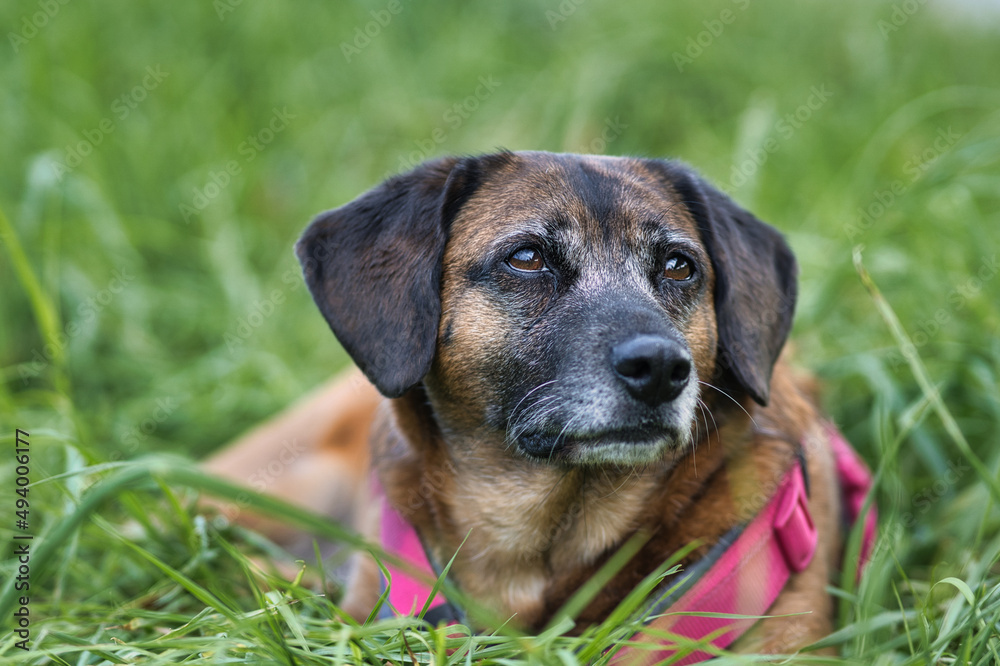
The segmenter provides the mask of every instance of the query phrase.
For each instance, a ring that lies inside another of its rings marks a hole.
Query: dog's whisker
[[[507,422],[507,429],[510,430],[516,426],[517,422],[521,419],[534,408],[542,402],[559,396],[555,393],[541,396],[533,402],[529,402],[522,410],[521,407],[531,396],[541,389],[551,386],[557,383],[557,379],[552,379],[536,386],[527,392],[519,401],[512,410]]]
[[[584,416],[583,414],[577,414],[566,422],[554,441],[553,445],[550,450],[549,459],[550,460],[555,451],[558,450],[560,442],[572,424]]]
[[[510,415],[508,418],[507,429],[510,430],[510,422],[516,414],[519,407],[527,398],[540,389],[555,383],[556,379],[554,379],[540,384],[526,393],[511,411]]]
[[[531,420],[541,420],[546,416],[562,407],[562,403],[557,403],[536,414],[531,414],[531,419],[525,419],[525,423],[519,425],[511,433],[515,433],[514,438],[516,439],[532,425]]]
[[[694,431],[692,440],[696,445],[701,439],[700,430],[701,426],[701,422],[705,420],[704,414],[700,412],[701,420],[695,417],[694,422]],[[696,407],[701,408],[701,402],[699,398],[696,403]],[[707,433],[707,421],[705,422],[706,428],[706,435]]]
[[[702,380],[698,380],[698,383],[713,389],[717,391],[738,406],[750,419],[755,428],[759,427],[753,417],[740,402],[721,389],[709,383]]]
[[[551,409],[540,413],[535,413],[531,411],[537,408],[539,409],[545,404],[558,396],[549,396],[539,400],[523,411],[521,416],[508,428],[508,439],[516,439],[526,430],[531,426],[531,422],[540,418],[551,411]],[[557,403],[553,408],[558,407]]]
[[[698,407],[701,418],[704,422],[706,431],[705,436],[706,441],[711,437],[711,431],[708,422],[708,416],[711,416],[716,432],[718,432],[718,427],[714,416],[708,408],[704,401],[699,398],[697,401],[696,406]],[[696,459],[697,443],[702,440],[700,438],[695,440],[693,449],[692,460],[695,466],[695,474],[697,474]]]
[[[605,499],[613,495],[617,497],[619,492],[637,472],[637,466],[633,466],[628,469],[628,473],[616,487],[613,482],[609,477],[606,469],[604,473],[605,479],[612,488],[612,490],[600,499]]]
[[[567,468],[560,476],[557,482],[552,485],[543,497],[541,502],[539,502],[538,507],[540,509],[544,507],[546,502],[558,486],[562,485],[572,470]]]
[[[716,433],[719,432],[718,424],[711,410],[704,401],[699,398],[698,401],[698,406],[702,415],[702,418],[705,419],[706,435],[705,434],[706,440],[711,434],[707,421],[706,415],[712,419],[712,424]]]
[[[708,423],[708,417],[711,417],[716,434],[718,431],[718,425],[714,415],[703,400],[699,397],[697,400],[696,405],[699,411],[701,418],[704,423],[706,432],[704,438],[707,442],[711,435],[711,429]],[[697,475],[697,465],[696,461],[697,443],[702,440],[697,437],[694,442],[692,454],[692,461],[695,468],[695,474]]]
[[[581,413],[570,419],[564,427],[560,433],[556,440],[556,444],[558,445],[560,439],[562,439],[570,429],[570,427],[574,425],[578,422],[586,419],[586,415]]]
[[[697,477],[696,457],[697,443],[701,441],[700,434],[700,430],[701,424],[697,417],[694,421],[695,428],[694,429],[694,434],[692,447],[692,460],[695,466],[695,474]],[[706,422],[706,434],[707,432],[707,420]],[[704,421],[704,416],[702,413],[702,418]]]
[[[509,444],[514,441],[531,425],[530,421],[533,419],[538,419],[549,413],[560,406],[558,404],[546,411],[539,414],[532,413],[532,410],[539,408],[544,404],[558,397],[556,394],[547,396],[543,396],[523,409],[518,418],[514,420],[513,424],[509,424],[507,428]]]

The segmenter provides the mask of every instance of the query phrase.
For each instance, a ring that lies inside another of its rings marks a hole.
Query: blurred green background
[[[5,214],[0,262],[0,415],[4,434],[20,427],[75,446],[89,462],[116,460],[159,450],[202,456],[303,394],[348,362],[300,283],[291,245],[314,213],[343,204],[389,175],[435,155],[525,149],[677,157],[688,162],[787,235],[801,262],[801,297],[794,334],[798,361],[823,379],[826,407],[870,462],[877,464],[895,433],[913,424],[880,491],[884,507],[916,515],[908,566],[961,562],[962,544],[998,527],[984,484],[971,471],[942,486],[943,471],[960,455],[927,404],[909,366],[854,270],[851,250],[863,244],[863,257],[971,446],[996,475],[1000,421],[1000,278],[1000,11],[995,3],[845,0],[837,3],[731,1],[610,3],[593,0],[475,3],[397,1],[265,3],[219,0],[190,3],[39,1],[2,3],[0,63],[0,208]]]
[[[998,14],[939,4],[872,3],[637,3],[561,2],[452,3],[304,2],[290,6],[218,0],[213,3],[77,2],[4,3],[7,54],[0,60],[0,125],[5,155],[0,167],[0,202],[54,311],[61,353],[44,338],[6,252],[0,265],[0,356],[6,405],[35,403],[43,420],[56,397],[44,394],[60,374],[95,454],[113,453],[163,398],[176,408],[125,455],[159,447],[202,454],[321,381],[346,360],[296,279],[291,245],[313,213],[342,204],[385,177],[429,156],[507,148],[677,157],[687,161],[789,236],[802,264],[802,296],[796,328],[803,365],[838,376],[865,374],[872,385],[838,392],[832,410],[858,419],[871,400],[895,397],[873,366],[890,351],[890,340],[853,273],[850,248],[864,242],[867,260],[911,335],[932,328],[920,351],[950,373],[996,348],[1000,281],[990,279],[959,303],[952,294],[994,257],[1000,237],[997,215],[1000,88]],[[107,293],[122,270],[121,293]],[[952,317],[934,329],[939,308]],[[284,299],[267,307],[276,290]]]

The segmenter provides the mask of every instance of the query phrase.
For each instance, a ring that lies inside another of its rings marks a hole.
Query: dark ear
[[[656,161],[656,165],[693,216],[713,265],[715,275],[714,298],[719,339],[718,365],[723,383],[742,389],[761,405],[768,403],[771,373],[791,328],[797,294],[797,263],[783,236],[777,231],[734,203],[730,198],[681,165]]]
[[[387,397],[398,397],[423,379],[433,359],[440,316],[440,286],[441,264],[450,222],[462,196],[468,196],[468,170],[455,168],[459,160],[451,157],[425,163],[410,172],[387,180],[352,202],[315,218],[295,247],[314,300],[342,345],[373,384]]]

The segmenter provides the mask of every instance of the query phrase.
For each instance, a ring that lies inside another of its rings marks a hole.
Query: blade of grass
[[[371,548],[370,544],[358,535],[323,517],[273,498],[255,494],[242,487],[202,472],[188,461],[162,456],[156,456],[137,460],[128,464],[108,477],[97,482],[83,494],[77,507],[40,536],[32,554],[32,568],[34,579],[40,583],[49,571],[54,556],[72,537],[81,524],[109,499],[126,490],[144,483],[152,484],[154,477],[170,482],[182,484],[241,501],[250,508],[277,515],[312,532],[358,548]],[[15,596],[14,579],[7,580],[0,595],[0,618],[9,619]],[[387,553],[382,555],[393,563],[407,570],[413,566]]]
[[[1000,484],[971,448],[947,407],[944,404],[939,392],[933,385],[915,347],[896,316],[892,308],[882,295],[877,286],[862,262],[862,246],[856,246],[853,255],[855,268],[869,293],[883,319],[888,326],[922,391],[933,404],[934,409],[952,440],[976,471],[989,490],[995,501],[1000,501]]]
[[[6,246],[15,273],[27,295],[44,341],[58,340],[59,324],[58,313],[51,300],[45,293],[35,274],[13,227],[2,208],[0,206],[0,238]],[[52,357],[56,364],[61,367],[66,359],[62,345],[53,345]]]
[[[667,588],[657,601],[648,604],[647,611],[634,618],[633,616],[643,604],[648,602],[650,597],[666,576],[676,573],[679,569],[676,563],[692,551],[699,544],[693,543],[674,554],[655,570],[645,577],[609,615],[594,632],[590,644],[580,652],[581,661],[592,661],[608,648],[617,646],[608,643],[608,639],[624,626],[628,631],[637,632],[643,630],[645,622],[656,606],[671,593],[673,586]],[[613,650],[608,656],[613,655]]]
[[[231,621],[237,624],[240,620],[238,612],[230,608],[209,591],[182,573],[161,560],[155,555],[133,543],[127,538],[121,535],[115,534],[124,546],[151,564],[197,599],[206,605],[211,607]]]
[[[648,541],[649,535],[645,533],[637,532],[602,565],[594,575],[572,595],[554,615],[544,630],[548,631],[566,619],[574,620],[599,593],[612,578],[620,572]]]
[[[442,586],[446,581],[449,572],[462,548],[465,544],[469,537],[470,531],[465,537],[456,550],[445,567],[444,567],[431,589],[427,599],[425,600],[424,604],[417,616],[422,620],[430,608],[431,604],[440,591]]]
[[[84,494],[77,508],[41,535],[32,552],[32,570],[36,581],[41,582],[57,550],[65,545],[79,527],[104,501],[125,489],[149,478],[149,470],[140,464],[122,470],[111,477],[96,484]],[[9,618],[15,595],[13,577],[6,583],[0,596],[0,618]]]
[[[51,635],[70,645],[82,647],[87,647],[88,651],[112,663],[121,663],[120,657],[100,649],[95,649],[87,646],[93,645],[93,642],[63,632],[53,631]]]

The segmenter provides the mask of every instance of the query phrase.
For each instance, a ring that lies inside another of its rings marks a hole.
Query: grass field
[[[218,528],[191,508],[195,491],[237,494],[193,473],[188,465],[295,399],[348,362],[300,283],[291,245],[313,213],[346,202],[384,177],[430,156],[507,148],[678,157],[690,163],[788,236],[802,268],[795,333],[797,360],[824,380],[826,409],[877,471],[882,530],[877,556],[859,589],[841,589],[841,628],[829,640],[853,664],[1000,664],[1000,278],[1000,12],[941,2],[760,3],[744,0],[680,3],[579,0],[488,3],[346,2],[252,3],[233,0],[193,3],[40,0],[0,4],[5,44],[0,45],[0,362],[0,562],[0,661],[13,664],[186,663],[574,663],[598,659],[628,628],[567,638],[564,624],[541,636],[465,636],[399,621],[357,627],[338,619],[335,586],[283,580],[249,562],[244,553],[276,554],[253,534]],[[17,578],[14,536],[31,534],[29,652],[19,648]],[[15,429],[31,433],[27,530],[17,529]],[[273,507],[328,537],[348,539],[331,524]]]

